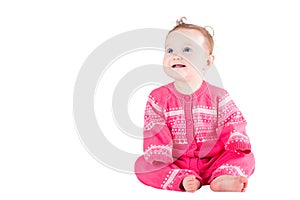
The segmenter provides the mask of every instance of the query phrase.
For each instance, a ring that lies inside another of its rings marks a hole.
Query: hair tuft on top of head
[[[181,25],[186,23],[184,22],[188,20],[187,19],[186,17],[181,17],[181,18],[176,20],[176,26]]]
[[[214,29],[210,26],[204,26],[204,29],[209,33],[211,37],[214,37]]]

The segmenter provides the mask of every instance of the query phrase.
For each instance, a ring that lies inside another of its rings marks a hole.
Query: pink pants
[[[251,152],[247,154],[243,153],[238,154],[234,152],[230,151],[224,151],[213,157],[198,158],[196,157],[188,157],[185,155],[176,160],[173,163],[166,165],[161,164],[157,165],[148,163],[150,162],[145,161],[144,156],[140,156],[137,160],[135,164],[135,172],[137,177],[140,181],[146,185],[151,186],[155,188],[179,191],[184,191],[181,185],[182,180],[187,176],[192,174],[196,176],[200,181],[202,185],[206,185],[210,184],[213,179],[221,175],[225,175],[242,176],[249,177],[254,171],[255,162],[253,154]]]

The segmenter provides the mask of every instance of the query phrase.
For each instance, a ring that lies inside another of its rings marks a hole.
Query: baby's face
[[[205,39],[201,32],[193,29],[179,29],[172,32],[167,36],[165,44],[165,54],[163,62],[164,68],[165,73],[169,76],[175,80],[188,82],[192,81],[197,77],[202,76],[202,71],[208,66],[207,62],[209,58],[208,54],[209,50],[205,44]]]

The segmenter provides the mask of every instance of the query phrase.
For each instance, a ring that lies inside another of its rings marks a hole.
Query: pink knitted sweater
[[[225,90],[203,81],[202,85],[197,91],[190,95],[184,95],[176,90],[173,83],[171,83],[153,90],[150,94],[146,105],[144,121],[144,155],[146,160],[151,163],[154,161],[166,163],[171,163],[177,158],[183,155],[191,157],[197,157],[202,158],[215,156],[221,151],[228,150],[233,151],[239,154],[241,151],[247,153],[251,152],[251,145],[245,131],[246,122],[243,116],[229,95]]]

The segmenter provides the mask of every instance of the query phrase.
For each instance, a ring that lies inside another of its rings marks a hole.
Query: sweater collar
[[[184,99],[187,101],[188,101],[195,98],[199,96],[204,92],[207,90],[207,82],[203,80],[203,81],[199,89],[194,92],[195,93],[189,94],[184,94],[178,91],[175,87],[174,82],[168,84],[168,87],[171,91],[173,93],[179,98]]]

